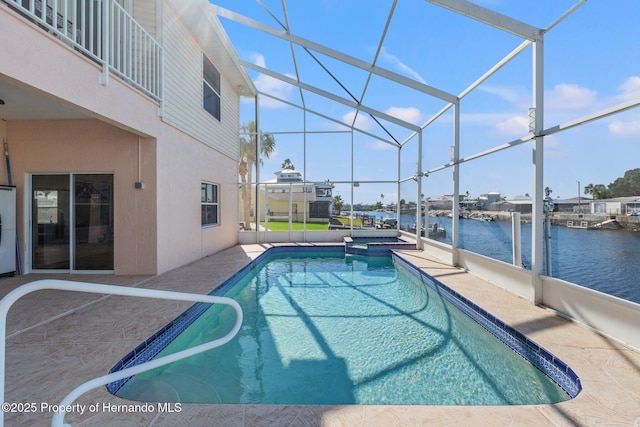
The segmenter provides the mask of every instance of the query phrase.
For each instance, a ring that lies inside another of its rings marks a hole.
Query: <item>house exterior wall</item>
[[[159,263],[165,271],[200,258],[236,244],[238,240],[238,213],[237,162],[186,136],[176,129],[169,128],[166,135],[158,139],[158,236]],[[219,225],[202,228],[201,222],[200,187],[202,181],[220,185],[219,202],[220,202]]]
[[[154,0],[136,0],[133,6],[132,14],[136,21],[150,34],[155,37],[156,35],[156,16],[157,2]]]
[[[136,190],[133,185],[138,179],[138,136],[98,120],[47,120],[43,121],[11,121],[6,124],[6,137],[9,142],[13,182],[19,190],[18,213],[20,235],[25,255],[24,259],[29,272],[30,241],[24,237],[30,234],[29,223],[23,219],[28,218],[29,198],[27,191],[31,174],[43,173],[48,174],[86,172],[114,173],[114,274],[153,274],[157,271],[156,206],[156,185],[155,142],[147,140],[140,143],[141,153],[140,176],[146,183],[144,190]]]
[[[15,120],[0,123],[0,136],[8,138],[13,180],[18,189],[20,243],[24,263],[29,254],[26,250],[29,237],[27,178],[33,173],[50,173],[101,172],[114,174],[114,274],[150,274],[161,273],[238,243],[238,206],[237,175],[239,112],[239,96],[223,75],[221,79],[222,88],[221,121],[215,119],[202,109],[202,50],[211,40],[198,41],[174,15],[175,11],[168,3],[143,0],[134,2],[134,14],[147,17],[145,26],[151,24],[152,5],[163,11],[163,19],[158,28],[167,32],[157,37],[166,42],[165,78],[168,95],[163,105],[167,114],[160,116],[163,106],[111,74],[105,85],[98,83],[103,68],[0,3],[0,58],[0,79],[78,112],[78,118],[69,120]],[[219,184],[219,225],[201,227],[201,182]],[[7,168],[0,164],[0,182],[4,183]],[[138,181],[144,182],[144,188],[136,189],[133,184]]]
[[[594,202],[590,202],[590,212],[594,213],[617,214],[624,213],[623,203],[619,201],[609,201],[605,200],[601,202],[597,201]]]
[[[221,121],[216,119],[203,109],[203,97],[202,88],[203,84],[202,55],[206,54],[220,72],[221,69],[202,42],[198,42],[183,22],[174,18],[177,13],[170,5],[164,4],[163,37],[165,67],[165,93],[164,120],[179,129],[235,160],[239,160],[239,128],[239,98],[226,78],[221,74]]]

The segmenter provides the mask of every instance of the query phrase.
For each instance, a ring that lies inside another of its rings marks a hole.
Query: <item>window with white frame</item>
[[[210,114],[218,120],[221,120],[221,99],[220,78],[220,74],[210,60],[203,54],[203,108]]]
[[[219,225],[219,186],[215,184],[203,182],[201,184],[201,224],[204,228],[206,226]]]

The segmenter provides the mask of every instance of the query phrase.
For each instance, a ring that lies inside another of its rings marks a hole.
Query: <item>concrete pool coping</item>
[[[640,353],[563,318],[551,311],[532,304],[457,268],[452,267],[415,250],[399,250],[400,255],[549,350],[571,366],[581,379],[583,390],[575,399],[551,405],[507,406],[470,406],[268,405],[183,405],[178,413],[154,411],[129,413],[126,406],[135,403],[112,396],[102,387],[85,394],[77,402],[79,410],[84,404],[85,414],[69,413],[64,421],[79,426],[172,426],[176,425],[239,426],[376,426],[469,425],[579,426],[607,424],[633,426],[640,425]],[[103,374],[127,353],[187,308],[189,303],[53,291],[42,291],[26,296],[9,311],[6,371],[6,402],[35,403],[38,411],[5,414],[5,425],[50,425],[52,415],[46,405],[55,405],[78,384]],[[159,276],[67,275],[31,275],[0,279],[0,296],[22,284],[44,278],[54,278],[199,293],[207,293],[268,248],[281,245],[243,245],[234,247]]]

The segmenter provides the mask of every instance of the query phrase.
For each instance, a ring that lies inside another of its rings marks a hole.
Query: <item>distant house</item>
[[[260,212],[261,221],[265,221],[265,214],[269,214],[270,220],[287,221],[290,214],[293,221],[300,222],[304,221],[313,222],[327,222],[331,215],[332,192],[333,186],[329,183],[321,183],[303,182],[302,173],[291,169],[285,169],[275,173],[276,178],[259,185],[260,199],[266,202],[267,212]],[[291,205],[291,211],[288,210]]]
[[[591,208],[590,207],[590,203],[592,199],[588,197],[573,197],[575,198],[563,199],[553,199],[554,205],[554,211],[564,213],[589,213]]]
[[[614,215],[636,215],[640,214],[640,196],[628,196],[630,197],[625,197],[597,200],[590,201],[590,212],[595,214],[600,213]]]
[[[492,205],[493,209],[492,210],[507,212],[518,212],[527,214],[532,212],[532,200],[530,197],[522,196],[516,196],[515,198],[511,198],[506,200],[494,202]]]
[[[478,198],[478,205],[480,209],[489,210],[499,210],[491,206],[493,203],[498,202],[502,195],[498,192],[490,192],[485,194],[481,194]]]
[[[452,210],[452,204],[453,196],[447,195],[443,195],[445,196],[440,196],[430,197],[426,200],[430,210]]]

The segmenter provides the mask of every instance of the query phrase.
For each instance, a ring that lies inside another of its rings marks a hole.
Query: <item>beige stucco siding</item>
[[[111,74],[105,84],[100,84],[101,67],[73,49],[11,11],[0,13],[0,57],[9,59],[0,63],[0,79],[77,112],[78,120],[10,120],[0,124],[0,136],[6,136],[9,142],[13,180],[18,189],[18,218],[23,260],[28,258],[29,221],[30,215],[25,199],[30,197],[24,180],[33,173],[105,172],[114,174],[115,274],[150,274],[161,273],[238,243],[238,205],[237,172],[239,111],[239,97],[222,75],[222,121],[216,120],[202,109],[202,50],[192,35],[169,12],[165,3],[162,28],[167,29],[166,89],[165,116],[159,115],[162,106]],[[200,184],[203,180],[220,185],[219,226],[201,228]],[[142,190],[135,189],[134,184],[139,179],[145,184]],[[0,172],[6,177],[5,167],[0,166]],[[37,110],[37,102],[28,107]]]
[[[237,243],[237,212],[238,200],[236,162],[205,145],[197,142],[175,129],[169,129],[158,142],[158,237],[159,263],[164,271],[190,262],[228,247]],[[203,181],[220,185],[220,201],[219,226],[202,228],[201,221],[200,186]]]
[[[155,142],[151,140],[141,140],[140,177],[146,184],[144,190],[136,190],[133,185],[138,179],[138,136],[97,120],[52,120],[48,121],[14,121],[6,123],[6,133],[9,143],[13,183],[22,191],[18,191],[18,225],[22,244],[27,256],[25,261],[29,261],[29,223],[24,219],[30,217],[24,213],[29,206],[27,190],[29,186],[27,180],[31,174],[85,172],[114,173],[114,262],[116,274],[154,274],[157,268],[156,242],[156,187]]]

